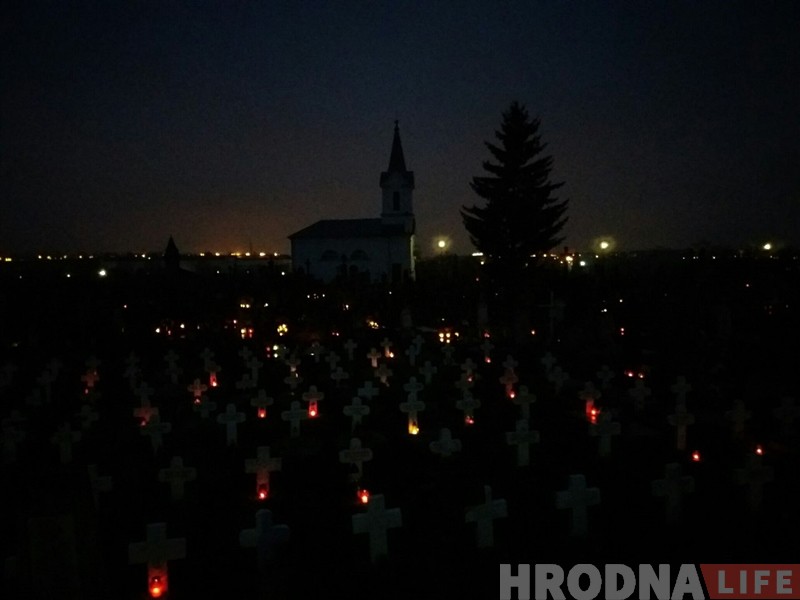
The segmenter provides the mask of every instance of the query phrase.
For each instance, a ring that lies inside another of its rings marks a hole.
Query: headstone
[[[529,465],[530,459],[530,444],[540,442],[540,432],[530,430],[528,419],[521,419],[516,422],[515,432],[506,432],[506,444],[517,447],[517,466],[521,467]]]
[[[357,392],[358,396],[365,399],[369,401],[371,400],[379,395],[380,389],[374,386],[373,381],[366,381],[361,388],[358,388]]]
[[[171,496],[172,501],[179,501],[183,499],[184,495],[184,487],[185,483],[196,479],[197,473],[196,469],[192,467],[184,467],[182,456],[174,456],[171,460],[170,467],[159,470],[158,477],[159,481],[163,483],[169,483]]]
[[[378,360],[381,355],[377,350],[374,346],[366,356],[370,361],[371,367],[375,370],[378,366]]]
[[[438,372],[437,367],[432,365],[431,361],[425,361],[424,365],[419,369],[419,373],[424,377],[424,381],[426,385],[430,385],[432,380],[432,376]]]
[[[73,432],[69,423],[65,423],[60,426],[55,434],[51,437],[51,442],[59,446],[60,460],[61,464],[67,464],[71,462],[73,457],[72,450],[73,445],[81,440],[81,433],[77,431]]]
[[[393,353],[391,350],[393,343],[386,337],[384,337],[380,344],[384,351],[383,353],[385,358],[393,358]]]
[[[344,415],[351,418],[351,432],[355,430],[357,425],[362,424],[362,418],[370,413],[370,407],[366,405],[363,405],[360,397],[355,397],[351,399],[351,404],[344,407],[343,412]]]
[[[405,402],[400,404],[399,407],[402,412],[408,415],[408,432],[413,435],[418,434],[419,428],[418,413],[425,410],[425,406],[424,402],[418,400],[415,395],[409,394],[409,399]]]
[[[601,499],[600,492],[598,488],[587,488],[584,474],[570,475],[570,483],[567,490],[557,492],[556,499],[556,508],[561,509],[572,509],[572,515],[571,536],[581,537],[587,535],[588,525],[588,507],[599,504]]]
[[[601,384],[602,389],[607,390],[611,381],[615,376],[614,372],[610,368],[608,365],[603,365],[600,369],[596,374]]]
[[[151,415],[147,423],[140,427],[140,431],[142,435],[146,435],[150,437],[152,446],[154,453],[157,453],[159,449],[163,444],[163,435],[166,433],[170,433],[172,429],[172,425],[167,422],[161,422],[159,413],[156,413]]]
[[[422,348],[425,342],[424,341],[423,337],[419,334],[417,334],[412,340],[412,342],[416,348],[417,354],[417,355],[421,354]]]
[[[293,394],[302,382],[304,378],[301,378],[297,372],[292,372],[283,380],[290,388]]]
[[[266,418],[267,414],[267,407],[271,406],[274,402],[273,398],[267,396],[265,389],[259,389],[257,396],[250,399],[250,405],[256,409],[257,418]]]
[[[252,378],[250,373],[244,373],[239,380],[235,384],[236,389],[243,391],[254,389],[256,386],[256,381]]]
[[[548,375],[548,380],[554,385],[554,389],[556,394],[560,394],[561,391],[565,383],[569,382],[569,374],[564,371],[560,366],[555,366]]]
[[[257,450],[257,455],[255,459],[246,459],[245,464],[245,473],[256,475],[256,497],[260,500],[266,500],[270,495],[270,473],[274,471],[280,471],[282,467],[282,459],[270,456],[270,448],[267,446],[259,446]]]
[[[656,480],[651,483],[652,494],[657,497],[665,497],[666,518],[667,522],[673,524],[677,523],[681,520],[683,496],[694,491],[694,478],[690,476],[683,476],[680,464],[676,463],[671,463],[666,465],[664,479]]]
[[[787,435],[791,434],[794,421],[800,418],[800,406],[796,406],[794,398],[788,397],[783,397],[781,400],[781,405],[773,410],[773,416],[781,421],[783,435]]]
[[[668,416],[668,423],[676,428],[676,448],[679,450],[686,450],[687,426],[695,424],[695,418],[693,414],[688,412],[684,403],[679,400],[676,404],[675,413]]]
[[[606,457],[610,455],[611,451],[611,444],[612,436],[621,434],[621,427],[620,423],[612,421],[612,415],[608,412],[604,412],[599,415],[596,424],[589,424],[590,435],[594,437],[599,437],[598,452],[601,457]]]
[[[297,368],[301,363],[300,359],[293,353],[285,362],[290,368],[290,373],[295,373],[297,370]]]
[[[550,374],[558,360],[548,351],[542,358],[540,362],[545,368],[546,374]]]
[[[471,358],[467,358],[460,366],[461,371],[469,378],[473,376],[477,366]]]
[[[360,438],[351,438],[349,448],[339,452],[339,461],[342,463],[352,465],[356,467],[356,473],[351,476],[351,480],[355,482],[359,482],[363,474],[363,463],[372,460],[373,456],[372,450],[368,448],[363,448]]]
[[[417,377],[411,376],[408,381],[403,387],[404,391],[408,394],[408,398],[416,400],[418,396],[418,393],[424,389],[424,385],[416,380]]]
[[[502,365],[506,371],[510,371],[514,372],[516,368],[519,364],[513,357],[510,353],[506,358]]]
[[[291,402],[290,409],[282,412],[281,415],[282,420],[290,423],[290,436],[294,438],[299,436],[300,430],[300,421],[309,419],[308,411],[300,407],[300,402],[295,400]]]
[[[675,394],[677,402],[685,404],[687,397],[688,393],[692,390],[692,386],[687,383],[685,376],[681,375],[676,378],[676,382],[670,387],[671,391]]]
[[[187,386],[187,390],[192,393],[193,398],[199,398],[208,390],[208,386],[202,383],[200,379],[196,378],[193,383]]]
[[[437,454],[443,457],[449,457],[453,455],[453,453],[461,451],[462,445],[460,440],[452,438],[452,433],[447,427],[440,430],[439,440],[429,443],[430,450],[435,454]]]
[[[193,403],[193,410],[201,415],[202,419],[207,419],[211,413],[217,410],[217,406],[216,402],[210,400],[207,395],[203,394],[200,398],[196,398]]]
[[[354,340],[348,339],[343,346],[347,354],[348,361],[352,362],[354,358],[354,352],[358,345]]]
[[[139,425],[143,426],[147,424],[153,416],[159,413],[159,408],[151,406],[149,399],[145,396],[141,401],[141,405],[133,410],[133,416],[137,418]]]
[[[484,362],[487,364],[491,364],[491,352],[495,347],[487,337],[480,346],[481,351],[482,350],[484,358]]]
[[[374,373],[375,377],[379,378],[380,382],[388,387],[389,386],[388,379],[392,376],[393,372],[385,363],[381,363]]]
[[[467,391],[462,398],[456,402],[455,407],[463,412],[465,424],[470,425],[474,424],[475,412],[482,405],[479,399],[475,398]]]
[[[521,408],[521,417],[526,420],[530,418],[530,405],[536,402],[536,398],[535,394],[530,393],[528,387],[524,385],[522,385],[512,399],[512,402]]]
[[[385,505],[385,499],[383,495],[375,495],[370,499],[366,513],[357,514],[352,516],[352,525],[354,534],[369,533],[370,556],[373,563],[377,562],[380,557],[388,555],[388,529],[402,527],[402,517],[401,510],[397,508],[386,510]]]
[[[92,405],[84,404],[79,412],[75,416],[80,422],[81,429],[85,431],[89,429],[95,422],[99,420],[99,413],[93,410]]]
[[[341,367],[336,367],[335,371],[332,372],[330,376],[335,382],[337,387],[341,387],[341,382],[349,379],[349,373],[345,372]]]
[[[99,508],[99,497],[101,493],[106,493],[111,491],[113,487],[113,480],[110,475],[100,476],[98,473],[98,466],[95,464],[90,464],[87,468],[92,495],[95,508]]]
[[[468,508],[465,513],[465,521],[468,523],[476,523],[476,543],[478,548],[486,548],[494,546],[494,532],[493,521],[498,518],[504,518],[508,516],[507,505],[504,499],[493,500],[491,487],[485,484],[484,489],[484,503]]]
[[[226,426],[226,441],[228,446],[237,444],[237,437],[238,425],[246,420],[246,416],[244,413],[238,412],[235,403],[228,403],[225,412],[217,415],[217,422]]]
[[[743,400],[735,400],[733,409],[726,412],[726,419],[731,422],[733,433],[738,436],[744,432],[745,424],[751,418],[752,412],[746,409]]]
[[[628,391],[629,396],[633,399],[635,412],[641,412],[644,410],[647,399],[652,393],[650,388],[646,386],[644,381],[638,378],[635,382],[634,387]]]
[[[418,356],[419,352],[416,345],[412,344],[406,349],[405,353],[408,358],[408,362],[409,366],[414,367],[415,365],[416,357]]]
[[[499,378],[499,382],[504,386],[505,390],[505,394],[510,398],[514,398],[516,394],[513,388],[514,384],[520,380],[513,370],[509,369],[506,369],[505,373]]]
[[[442,346],[441,351],[443,355],[443,364],[446,366],[451,366],[454,364],[453,355],[455,352],[455,348],[449,344],[445,344],[447,345]]]
[[[765,467],[762,463],[762,457],[756,454],[749,454],[747,460],[745,467],[741,469],[737,469],[735,474],[736,482],[740,485],[748,485],[747,504],[751,511],[758,511],[762,502],[764,484],[774,481],[774,469],[771,467]]]
[[[128,546],[129,564],[147,564],[148,570],[148,589],[151,596],[156,597],[164,595],[169,591],[168,578],[168,561],[186,558],[186,538],[166,539],[166,522],[147,524],[147,534],[145,542],[133,543]]]
[[[256,512],[256,528],[242,530],[239,535],[239,542],[242,547],[247,548],[255,547],[257,551],[257,559],[258,569],[263,572],[274,558],[277,547],[282,544],[287,542],[290,536],[290,531],[288,525],[277,525],[273,524],[272,512],[266,509],[262,509]]]

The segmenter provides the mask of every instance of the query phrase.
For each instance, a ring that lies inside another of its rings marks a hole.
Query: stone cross
[[[370,359],[371,367],[375,370],[378,366],[378,360],[381,355],[377,350],[375,347],[371,348],[369,353],[365,356]]]
[[[474,386],[474,381],[463,372],[460,376],[459,380],[454,383],[454,387],[462,392],[462,397],[465,397],[471,393],[470,391]]]
[[[284,383],[288,384],[293,394],[296,390],[298,386],[302,383],[303,379],[297,372],[293,372],[283,379]]]
[[[467,377],[470,378],[474,375],[474,372],[477,366],[471,358],[467,358],[460,366],[460,368]]]
[[[791,433],[794,420],[796,419],[800,419],[800,406],[795,406],[795,400],[790,397],[783,397],[781,400],[781,405],[773,410],[773,416],[781,421],[783,434],[787,435]]]
[[[455,403],[456,408],[462,411],[464,415],[464,422],[469,425],[474,424],[474,411],[480,408],[481,404],[480,400],[475,398],[467,391],[462,398]]]
[[[695,424],[695,418],[693,414],[688,412],[684,403],[679,400],[676,404],[675,413],[668,416],[668,423],[676,428],[676,448],[679,450],[686,450],[687,426]]]
[[[432,380],[432,376],[438,372],[437,367],[432,365],[431,361],[425,361],[424,365],[419,369],[420,374],[423,375],[426,386],[430,384]]]
[[[547,352],[540,361],[542,365],[544,365],[546,373],[549,374],[553,369],[557,361],[555,357],[549,352]]]
[[[362,404],[361,398],[356,396],[352,398],[351,403],[343,408],[343,414],[346,416],[351,418],[351,432],[355,430],[356,426],[361,424],[362,418],[370,413],[370,407]]]
[[[142,435],[147,435],[150,437],[152,446],[154,453],[157,453],[163,442],[163,434],[171,432],[172,426],[169,422],[161,422],[159,413],[153,413],[146,423],[139,428]]]
[[[563,491],[557,492],[556,499],[556,507],[559,509],[572,509],[572,515],[571,536],[586,536],[588,527],[588,507],[599,504],[601,499],[600,492],[598,488],[587,488],[585,478],[582,474],[570,475],[570,481],[569,488]]]
[[[271,511],[263,509],[256,512],[256,528],[242,530],[239,535],[240,546],[247,548],[256,548],[258,569],[264,572],[273,559],[277,546],[288,541],[291,533],[287,525],[274,525]]]
[[[354,351],[359,345],[351,339],[349,339],[344,343],[344,348],[347,354],[348,360],[352,362],[354,358]]]
[[[51,439],[52,443],[58,445],[60,450],[60,463],[65,464],[72,462],[72,448],[73,444],[81,440],[81,433],[72,431],[69,423],[63,423],[58,429]]]
[[[611,452],[611,444],[612,436],[621,434],[621,427],[620,423],[612,421],[612,415],[606,411],[600,414],[597,424],[589,424],[590,435],[594,437],[599,437],[598,452],[601,457],[607,457]]]
[[[506,358],[502,365],[506,371],[514,371],[519,364],[513,357],[510,353]]]
[[[170,483],[171,501],[179,501],[183,499],[185,483],[196,479],[197,473],[196,469],[192,467],[184,467],[182,456],[175,456],[171,458],[170,467],[159,470],[158,477],[159,481],[163,483]]]
[[[137,408],[133,410],[133,416],[137,418],[140,425],[144,426],[148,423],[152,416],[159,413],[159,408],[151,406],[149,399],[145,396],[141,401],[141,405]]]
[[[260,500],[264,500],[268,498],[270,494],[270,473],[274,471],[280,471],[282,467],[282,458],[270,457],[270,448],[267,446],[259,446],[257,449],[257,455],[255,459],[246,459],[245,464],[245,473],[256,475],[256,497]]]
[[[425,342],[421,335],[418,334],[413,338],[412,342],[415,346],[417,350],[417,354],[418,356],[421,352],[422,346],[423,346]]]
[[[529,465],[530,455],[529,445],[533,443],[539,443],[540,439],[540,435],[538,431],[531,431],[529,428],[529,423],[527,419],[521,419],[516,422],[515,432],[506,432],[506,444],[513,446],[517,446],[517,466],[521,467]]]
[[[694,478],[690,476],[683,476],[681,467],[679,463],[668,463],[665,468],[665,475],[663,479],[653,481],[651,485],[652,494],[657,497],[665,497],[666,518],[668,523],[675,524],[681,520],[683,495],[694,492]]]
[[[491,352],[494,348],[494,346],[487,337],[483,342],[480,347],[483,353],[484,357],[484,362],[488,364],[491,363]]]
[[[425,410],[425,406],[424,402],[417,400],[415,395],[413,398],[409,394],[409,399],[405,402],[399,405],[400,410],[408,415],[408,430],[412,435],[416,435],[419,431],[418,420],[418,413]]]
[[[504,518],[508,516],[506,501],[503,499],[493,500],[491,487],[485,484],[484,489],[484,503],[468,508],[465,513],[465,521],[468,523],[476,523],[476,541],[477,547],[482,548],[493,547],[494,543],[494,534],[493,521],[498,518]]]
[[[379,558],[388,554],[388,529],[402,527],[402,517],[401,510],[397,508],[386,510],[385,505],[385,499],[383,495],[374,495],[369,502],[367,512],[352,516],[352,525],[354,534],[369,533],[370,557],[374,564]]]
[[[218,414],[216,419],[218,423],[226,426],[226,438],[228,447],[237,443],[237,437],[238,425],[246,420],[246,416],[244,413],[238,412],[235,403],[228,403],[225,412]]]
[[[381,382],[388,387],[388,378],[394,373],[385,363],[381,363],[374,373],[376,377],[378,377]]]
[[[252,378],[250,373],[244,373],[239,380],[235,384],[236,389],[244,391],[254,389],[256,386],[256,381]]]
[[[193,403],[193,410],[199,413],[203,419],[207,419],[209,417],[210,413],[216,411],[217,407],[216,402],[210,400],[207,395],[203,394],[200,398],[196,398]]]
[[[80,420],[82,429],[87,430],[91,427],[93,423],[99,420],[99,414],[93,410],[92,405],[84,404],[76,415],[76,417]]]
[[[257,396],[250,399],[250,405],[257,409],[257,418],[266,418],[267,414],[267,407],[272,405],[274,403],[274,399],[267,396],[264,389],[259,389]]]
[[[548,380],[553,383],[556,394],[560,393],[564,385],[569,379],[569,374],[563,370],[560,366],[556,366],[548,373]]]
[[[741,435],[744,431],[746,421],[751,418],[751,411],[747,410],[742,400],[736,400],[734,403],[734,408],[731,410],[726,412],[726,417],[732,424],[732,428],[735,435]]]
[[[300,432],[300,421],[309,419],[308,411],[300,407],[300,402],[295,400],[291,402],[290,409],[282,412],[281,417],[283,421],[290,422],[290,437],[298,437]]]
[[[325,360],[328,364],[331,372],[335,371],[340,360],[340,358],[338,354],[332,351],[327,355]]]
[[[499,378],[499,382],[505,386],[506,395],[512,398],[516,395],[513,389],[513,385],[519,381],[518,377],[512,369],[506,369],[503,375]]]
[[[369,401],[378,396],[380,391],[381,390],[373,385],[372,381],[366,381],[361,388],[358,388],[357,392],[358,396],[365,399]]]
[[[763,491],[763,485],[774,480],[774,469],[771,467],[764,467],[762,464],[762,457],[756,454],[751,454],[748,457],[745,467],[741,469],[737,469],[735,474],[736,480],[739,485],[749,485],[748,491],[747,502],[751,511],[757,511],[760,507],[762,501]]]
[[[200,379],[196,378],[193,383],[187,386],[187,390],[193,394],[193,398],[198,398],[209,389],[206,384],[201,383]]]
[[[359,482],[363,474],[363,463],[372,460],[373,456],[372,450],[368,448],[363,448],[360,438],[352,438],[349,444],[349,448],[339,452],[339,461],[342,463],[352,465],[356,467],[356,473],[351,476],[351,480],[355,482]]]
[[[416,359],[419,353],[417,346],[412,344],[406,349],[405,353],[408,358],[408,362],[409,366],[414,367]]]
[[[145,542],[131,543],[128,548],[129,564],[139,564],[146,563],[148,568],[148,588],[151,596],[156,597],[164,595],[168,590],[168,561],[185,558],[186,554],[186,538],[166,539],[166,523],[147,524],[147,534]]]
[[[330,376],[336,383],[337,388],[341,386],[341,382],[345,380],[349,379],[349,373],[345,372],[341,367],[336,367],[335,371],[332,372]]]
[[[96,509],[99,507],[99,497],[100,493],[110,492],[113,486],[113,481],[111,476],[100,476],[98,473],[98,467],[95,463],[87,466],[87,468],[93,500]]]
[[[290,373],[294,373],[297,371],[297,367],[301,364],[301,360],[293,353],[285,362],[290,368]]]
[[[646,399],[652,394],[651,389],[647,387],[642,379],[637,379],[633,388],[628,391],[629,396],[634,399],[634,407],[637,413],[638,412],[644,411]]]
[[[529,392],[528,386],[522,385],[519,390],[512,399],[512,402],[521,408],[521,417],[526,420],[530,418],[530,405],[536,402],[536,396]]]
[[[452,438],[452,433],[447,427],[440,430],[439,440],[429,443],[430,450],[435,454],[437,454],[443,457],[450,457],[455,452],[461,451],[462,445],[460,440]]]
[[[609,383],[615,376],[614,372],[610,368],[608,365],[602,365],[599,371],[597,371],[596,375],[601,382],[602,389],[608,389]]]
[[[411,376],[408,381],[403,387],[404,391],[407,392],[409,400],[414,399],[415,401],[418,397],[418,393],[424,389],[424,385],[416,380],[417,377]]]
[[[381,347],[383,347],[384,351],[384,358],[391,358],[394,354],[391,352],[392,342],[385,336],[380,343]]]
[[[672,385],[670,389],[676,396],[676,401],[680,403],[685,403],[687,395],[692,390],[692,386],[687,383],[685,376],[681,375],[677,376],[675,384]]]
[[[444,354],[443,363],[446,366],[451,366],[454,364],[453,355],[455,351],[454,347],[448,344],[441,347],[441,352]]]

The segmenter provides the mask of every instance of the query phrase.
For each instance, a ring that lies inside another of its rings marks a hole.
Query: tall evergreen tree
[[[485,256],[492,277],[506,284],[523,274],[535,261],[531,255],[542,255],[563,241],[559,234],[567,220],[565,216],[567,201],[560,201],[551,194],[564,184],[549,182],[553,158],[541,155],[545,147],[538,133],[540,123],[538,118],[531,119],[525,107],[514,101],[504,113],[500,131],[495,132],[500,145],[485,143],[497,163],[483,161],[483,168],[492,176],[474,177],[470,187],[487,202],[484,207],[463,207],[461,213],[464,224],[476,249]]]

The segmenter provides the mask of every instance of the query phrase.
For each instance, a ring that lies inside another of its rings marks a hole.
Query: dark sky
[[[739,1],[555,2],[298,2],[170,2],[73,1],[3,3],[2,22],[0,253],[41,251],[149,251],[162,249],[170,233],[184,251],[289,250],[287,235],[321,218],[377,217],[380,209],[379,174],[388,164],[394,118],[399,118],[407,164],[416,174],[415,206],[420,244],[429,255],[435,235],[449,236],[457,253],[471,250],[458,210],[479,201],[468,185],[489,155],[482,142],[491,140],[510,101],[518,100],[541,119],[541,133],[554,160],[553,180],[566,182],[559,195],[570,200],[567,245],[586,250],[597,236],[613,236],[619,248],[681,247],[703,241],[736,245],[766,241],[800,244],[800,2]]]

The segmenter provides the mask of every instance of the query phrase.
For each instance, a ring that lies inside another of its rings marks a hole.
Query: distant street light
[[[772,244],[769,242],[765,243],[762,245],[763,250],[768,251],[772,249]]]

